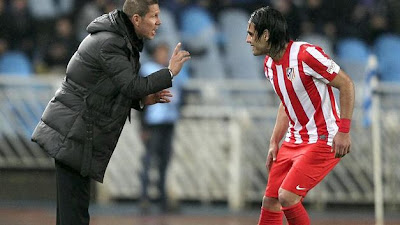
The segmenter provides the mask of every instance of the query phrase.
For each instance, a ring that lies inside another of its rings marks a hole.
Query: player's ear
[[[263,32],[262,37],[265,41],[268,41],[269,39],[269,32],[266,28]]]

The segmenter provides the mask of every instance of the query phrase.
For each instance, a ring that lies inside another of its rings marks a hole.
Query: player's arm
[[[280,141],[282,140],[287,131],[289,124],[289,120],[286,114],[285,109],[285,108],[282,103],[281,103],[278,109],[278,111],[276,121],[270,141],[269,150],[267,158],[266,166],[269,170],[271,167],[273,162],[276,161],[276,156],[278,152],[279,146]]]
[[[338,89],[340,93],[339,97],[340,101],[340,115],[341,119],[343,118],[350,119],[352,118],[354,106],[355,96],[355,91],[353,82],[351,78],[342,70],[340,70],[336,77],[328,84]]]
[[[285,109],[285,108],[282,103],[280,103],[277,114],[276,122],[274,128],[271,138],[270,143],[277,144],[278,146],[280,142],[286,133],[289,125],[289,120],[286,114]]]
[[[353,113],[355,97],[355,91],[353,82],[351,78],[342,70],[340,70],[336,77],[328,84],[338,89],[340,93],[339,97],[340,101],[340,116],[341,121],[339,125],[339,130],[334,138],[332,151],[335,151],[335,157],[342,157],[346,154],[350,152],[351,139],[349,134],[350,124]]]

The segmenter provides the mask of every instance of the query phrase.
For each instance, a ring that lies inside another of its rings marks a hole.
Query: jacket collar
[[[128,39],[129,43],[133,46],[132,47],[141,52],[143,49],[143,39],[140,39],[137,35],[134,29],[134,27],[132,23],[128,17],[125,13],[119,10],[115,10],[111,12],[110,11],[109,15],[111,22],[118,30],[124,37],[124,39]]]

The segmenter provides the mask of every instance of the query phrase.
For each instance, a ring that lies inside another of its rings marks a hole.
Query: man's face
[[[139,38],[149,39],[150,40],[154,38],[156,34],[156,31],[161,24],[161,21],[159,17],[160,11],[159,6],[158,4],[154,4],[149,6],[149,10],[147,14],[145,16],[141,17],[139,15],[135,14],[133,17],[133,23],[135,28],[136,34],[137,34]]]
[[[253,55],[257,56],[262,55],[267,55],[269,47],[267,41],[268,39],[267,34],[260,34],[263,35],[259,38],[258,39],[258,34],[255,30],[255,27],[253,23],[249,23],[248,25],[246,41],[248,43],[252,46]]]

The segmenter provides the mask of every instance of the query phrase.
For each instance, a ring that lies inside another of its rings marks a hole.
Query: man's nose
[[[246,43],[251,43],[251,39],[249,35],[246,35]]]

